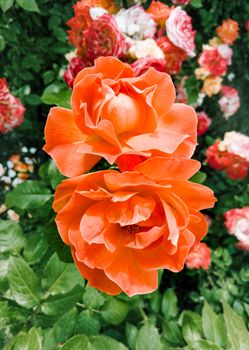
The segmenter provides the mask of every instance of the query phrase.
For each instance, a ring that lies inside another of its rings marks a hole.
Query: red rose
[[[204,111],[197,113],[198,122],[197,127],[197,135],[200,136],[206,133],[212,121],[207,115]]]
[[[166,36],[162,36],[157,40],[157,44],[159,47],[163,52],[165,56],[166,65],[165,68],[166,72],[170,74],[175,74],[180,72],[182,62],[187,59],[187,55],[185,51],[179,48],[172,44],[172,42]]]
[[[70,64],[68,68],[65,72],[64,74],[64,78],[69,88],[73,88],[73,84],[74,80],[77,75],[83,68],[87,66],[84,62],[82,58],[78,57],[75,57],[71,59]]]
[[[88,29],[84,31],[84,36],[86,44],[86,57],[91,61],[100,56],[111,56],[120,57],[123,55],[124,49],[126,45],[124,36],[119,29],[116,22],[114,18],[111,14],[104,14],[96,19]]]

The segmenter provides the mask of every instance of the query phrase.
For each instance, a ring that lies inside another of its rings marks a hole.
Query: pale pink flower
[[[184,50],[189,56],[194,57],[195,55],[195,45],[194,41],[196,32],[192,29],[192,20],[190,16],[185,11],[180,8],[182,7],[177,7],[172,10],[168,19],[166,22],[166,29],[167,35],[171,42],[176,46]]]
[[[236,89],[229,86],[223,85],[221,91],[222,96],[219,100],[218,102],[223,113],[224,118],[227,119],[231,116],[236,113],[240,106],[240,98],[237,90]]]
[[[248,162],[249,162],[249,137],[241,133],[234,131],[230,131],[232,132],[226,132],[224,136],[224,139],[220,142],[218,147],[220,151],[227,151],[244,159]]]
[[[157,24],[153,19],[151,14],[145,12],[142,6],[136,5],[126,9],[121,9],[115,16],[116,21],[120,31],[125,34],[134,39],[140,39],[138,40],[149,38],[153,38],[156,31]]]
[[[225,225],[229,233],[229,234],[233,235],[237,238],[239,242],[238,247],[241,249],[245,250],[249,250],[249,207],[245,207],[241,208],[234,208],[228,211],[224,214],[225,220]]]

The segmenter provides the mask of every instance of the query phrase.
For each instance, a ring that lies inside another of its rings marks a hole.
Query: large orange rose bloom
[[[198,210],[213,207],[215,199],[211,190],[204,186],[188,181],[199,168],[201,164],[194,160],[174,158],[154,157],[138,165],[130,172],[120,173],[116,171],[108,170],[87,174],[71,179],[66,180],[57,187],[53,207],[57,213],[56,222],[60,234],[64,242],[71,246],[72,253],[77,267],[81,273],[88,281],[91,286],[109,294],[115,295],[123,291],[130,296],[154,291],[158,285],[158,269],[167,269],[174,272],[180,271],[193,244],[200,241],[207,233],[208,225],[206,219]]]
[[[164,156],[179,156],[190,158],[196,146],[196,135],[197,119],[196,114],[192,107],[182,104],[173,103],[175,99],[175,89],[170,76],[165,73],[159,72],[152,68],[145,73],[138,77],[134,77],[133,69],[128,65],[113,57],[101,57],[95,60],[95,66],[83,69],[76,77],[71,99],[72,110],[57,107],[51,108],[45,129],[46,144],[43,149],[51,155],[61,172],[65,175],[71,177],[85,173],[90,169],[103,157],[110,163],[114,163],[119,156],[125,154],[132,154],[147,157],[159,155]]]
[[[238,22],[233,20],[229,18],[229,19],[223,21],[221,26],[217,27],[216,32],[220,39],[225,43],[231,46],[238,37],[239,33],[238,34],[239,28]]]

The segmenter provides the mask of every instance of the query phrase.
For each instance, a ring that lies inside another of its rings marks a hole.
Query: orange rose
[[[222,79],[223,78],[217,77],[209,76],[211,77],[207,77],[204,81],[203,87],[202,88],[202,92],[203,92],[210,97],[217,94],[221,91],[221,87]]]
[[[76,77],[72,94],[72,110],[57,107],[51,108],[45,129],[46,144],[43,149],[51,155],[61,172],[68,177],[76,176],[86,172],[90,169],[103,157],[111,164],[115,162],[120,155],[127,154],[148,157],[157,155],[166,156],[170,155],[190,158],[196,146],[196,133],[197,119],[196,114],[192,107],[182,104],[173,103],[175,99],[175,89],[170,76],[151,68],[139,77],[134,77],[134,72],[130,66],[112,57],[101,57],[95,60],[95,66],[83,69]]]
[[[168,18],[170,14],[170,10],[171,10],[167,5],[159,1],[157,1],[153,0],[150,6],[147,11],[147,12],[151,14],[154,21],[160,25],[160,27],[164,28],[165,27],[165,23]]]
[[[207,233],[208,225],[206,220],[199,210],[213,206],[215,201],[212,191],[207,187],[188,181],[199,168],[200,163],[192,159],[155,157],[137,165],[132,172],[121,173],[109,170],[91,173],[63,181],[57,188],[53,207],[57,213],[56,222],[60,234],[64,242],[71,246],[72,253],[78,269],[93,287],[112,295],[116,295],[123,291],[130,296],[154,291],[158,284],[158,269],[167,269],[174,272],[180,271],[193,244],[200,241]]]
[[[239,26],[237,22],[229,18],[229,19],[223,21],[221,26],[217,27],[216,32],[220,39],[225,43],[231,46],[238,37]]]

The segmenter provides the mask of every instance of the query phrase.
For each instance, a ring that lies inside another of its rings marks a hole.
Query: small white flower
[[[0,176],[3,176],[5,172],[5,169],[1,163],[0,164]]]
[[[33,154],[37,151],[37,149],[33,147],[32,146],[29,150],[30,153]]]
[[[15,187],[19,184],[23,182],[23,180],[17,177],[17,179],[16,177],[12,183],[13,187]]]
[[[13,162],[9,161],[6,162],[8,163],[6,163],[8,168],[11,169],[15,166],[14,165]]]
[[[16,175],[16,171],[15,171],[12,169],[11,168],[8,172],[8,176],[12,178],[14,178]]]
[[[230,82],[234,80],[235,76],[236,75],[232,72],[228,74],[227,77],[228,81],[230,81]]]
[[[27,153],[28,152],[28,148],[25,146],[24,145],[21,149],[22,154],[23,153]]]

